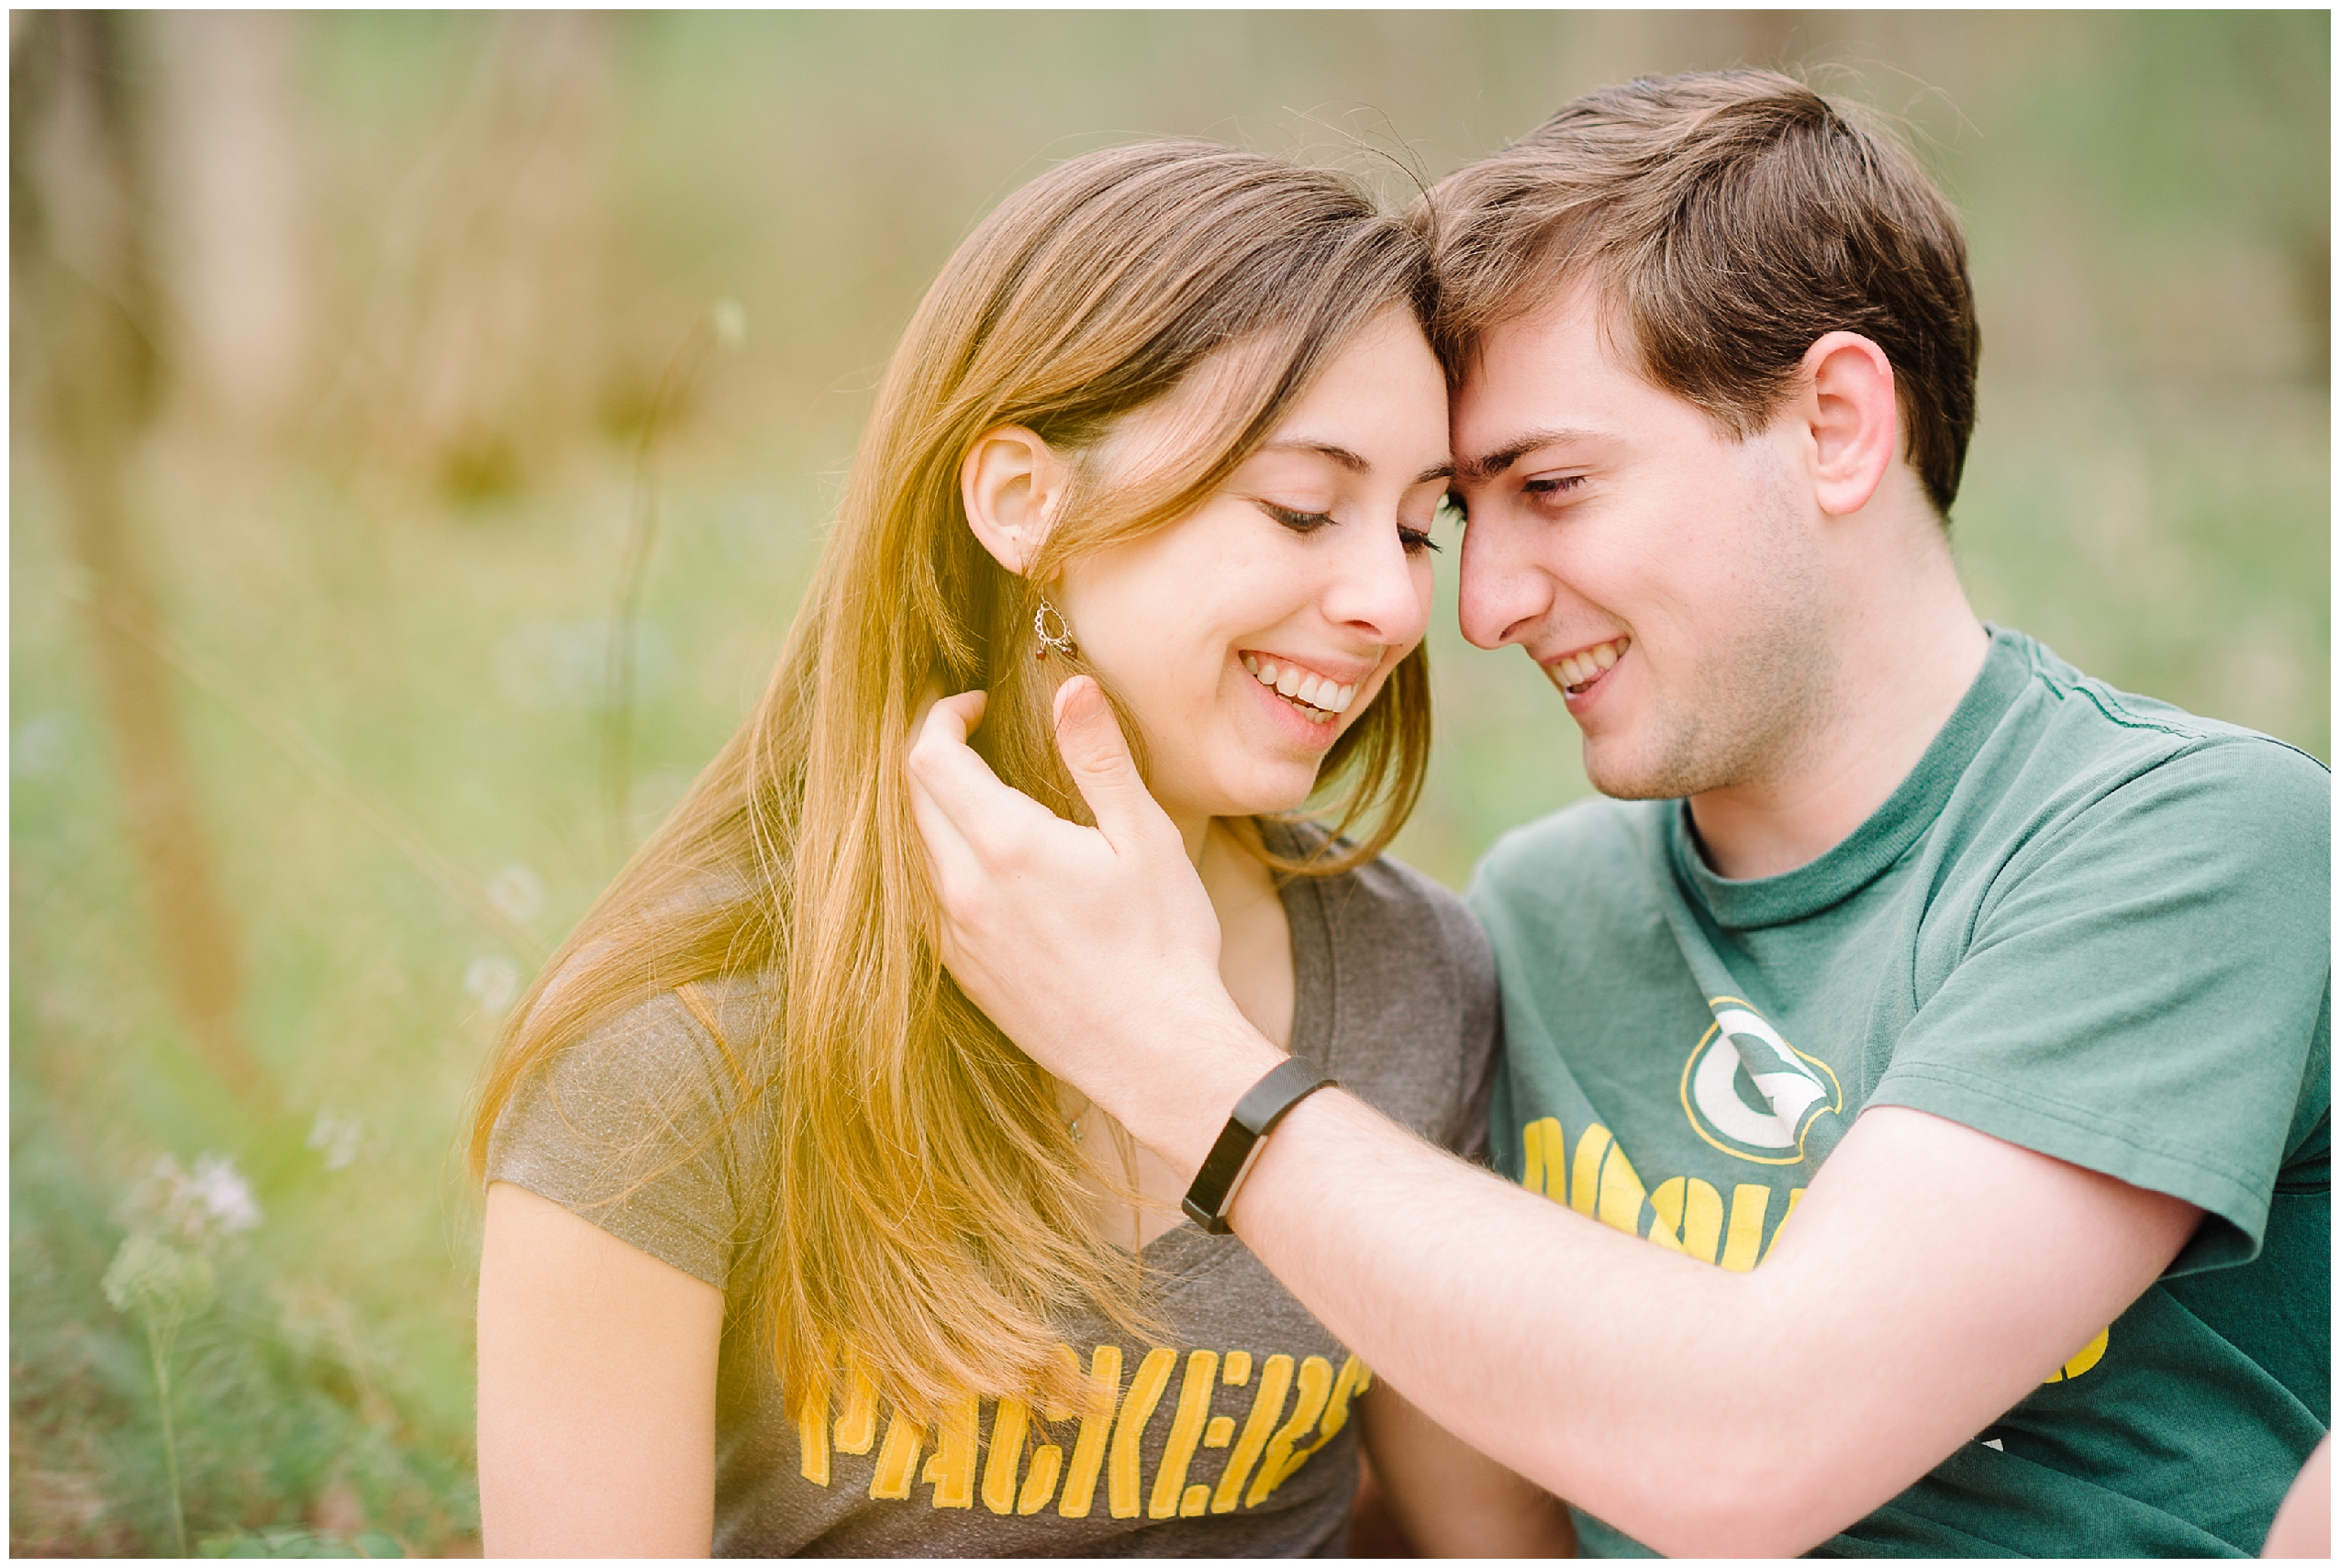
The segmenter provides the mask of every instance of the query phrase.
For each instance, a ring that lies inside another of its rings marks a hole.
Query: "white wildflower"
[[[499,911],[514,920],[524,924],[533,919],[543,906],[543,891],[540,881],[531,868],[523,863],[514,862],[504,866],[488,878],[485,890],[489,900]]]
[[[244,1177],[235,1168],[230,1159],[224,1154],[207,1153],[198,1157],[189,1184],[213,1229],[224,1235],[257,1229],[264,1218]]]
[[[491,1017],[500,1017],[510,1006],[519,988],[519,974],[517,967],[509,959],[497,955],[485,955],[474,959],[463,975],[462,989]]]
[[[320,1110],[306,1139],[306,1147],[322,1152],[324,1168],[329,1171],[342,1170],[353,1163],[359,1156],[363,1136],[363,1124],[358,1118],[342,1118]]]
[[[129,1206],[135,1225],[206,1251],[231,1235],[259,1228],[264,1218],[248,1184],[228,1156],[214,1152],[199,1156],[191,1173],[168,1153],[159,1158],[146,1181],[133,1193]]]

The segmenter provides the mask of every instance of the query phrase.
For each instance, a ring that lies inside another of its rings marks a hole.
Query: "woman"
[[[1364,1429],[1398,1513],[1435,1546],[1544,1545],[1540,1497],[1417,1417],[1298,1307],[1233,1239],[1176,1228],[1177,1182],[1012,1047],[953,987],[928,947],[922,851],[896,779],[922,694],[983,685],[991,698],[978,743],[1005,780],[1075,813],[1047,718],[1054,689],[1075,672],[1098,678],[1144,749],[1150,788],[1184,828],[1222,922],[1229,986],[1259,1026],[1429,1135],[1461,1148],[1477,1135],[1497,1011],[1487,945],[1454,899],[1377,856],[1420,790],[1428,733],[1429,528],[1447,486],[1444,381],[1421,330],[1431,282],[1421,242],[1334,177],[1206,143],[1129,146],[1072,161],[1018,192],[960,248],[925,299],[886,376],[819,573],[760,706],[517,1008],[478,1107],[471,1152],[489,1188],[480,1306],[481,1484],[487,1547],[497,1551],[1222,1555],[1340,1551]],[[1325,785],[1332,831],[1282,820]]]

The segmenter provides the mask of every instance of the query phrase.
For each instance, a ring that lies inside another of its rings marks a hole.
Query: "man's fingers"
[[[904,765],[915,804],[923,795],[942,811],[955,817],[964,809],[964,802],[980,799],[986,788],[1009,794],[967,743],[967,737],[981,718],[987,695],[979,690],[938,699],[926,706],[916,724]]]
[[[970,795],[978,796],[984,786],[1004,791],[983,761],[966,745],[966,737],[982,716],[986,694],[975,691],[924,704],[904,766],[913,817],[925,846],[937,894],[947,898],[950,888],[973,885],[982,875],[978,854],[958,819]]]
[[[1144,837],[1168,828],[1168,821],[1143,784],[1109,703],[1092,677],[1076,676],[1062,684],[1055,696],[1053,715],[1059,751],[1076,785],[1108,840],[1119,849],[1131,847]]]
[[[904,763],[914,817],[937,874],[937,887],[948,902],[953,889],[976,887],[1035,833],[1071,829],[1043,806],[1000,781],[964,739],[983,712],[985,694],[978,690],[935,701],[917,733]]]
[[[939,737],[964,745],[974,728],[979,725],[987,703],[987,694],[982,690],[975,690],[946,697],[940,696],[930,686],[920,704],[911,728],[914,746],[924,739],[930,720],[940,715],[943,725]]]

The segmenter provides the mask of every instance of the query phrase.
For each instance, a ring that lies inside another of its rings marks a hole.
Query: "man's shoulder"
[[[2027,771],[2063,776],[2041,781],[2051,784],[2067,781],[2097,802],[2096,817],[2150,803],[2215,815],[2231,823],[2276,829],[2329,825],[2332,775],[2323,762],[2289,742],[2231,722],[2209,717],[2087,675],[2033,639],[2001,631],[2027,663],[2031,690],[2015,740]]]
[[[2216,754],[2220,766],[2267,780],[2271,787],[2323,783],[2328,788],[2329,769],[2319,760],[2295,745],[2242,725],[2198,714],[2164,700],[2119,688],[2105,680],[2087,674],[2040,642],[2021,633],[1993,628],[2023,662],[2037,699],[2036,718],[2063,731],[2072,744],[2110,760],[2119,756],[2151,763],[2195,754]]]

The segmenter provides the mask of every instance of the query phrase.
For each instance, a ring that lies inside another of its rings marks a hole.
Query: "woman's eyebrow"
[[[1298,439],[1268,442],[1261,450],[1265,451],[1289,451],[1303,452],[1324,457],[1349,472],[1361,473],[1369,472],[1371,465],[1367,460],[1352,450],[1332,443]]]
[[[1369,473],[1372,465],[1366,459],[1352,450],[1333,443],[1298,439],[1267,443],[1260,450],[1264,451],[1298,451],[1324,457],[1347,471],[1358,473]],[[1452,476],[1454,471],[1452,462],[1442,462],[1422,470],[1411,483],[1417,484]]]

